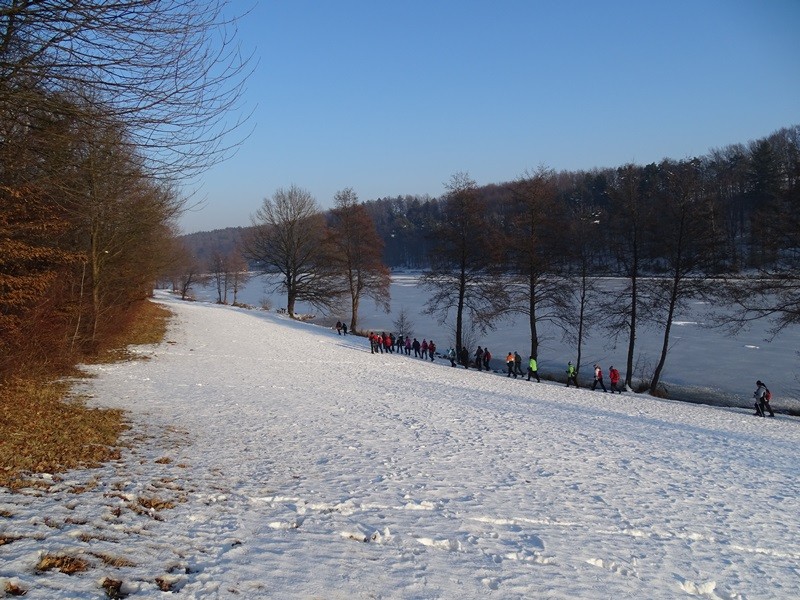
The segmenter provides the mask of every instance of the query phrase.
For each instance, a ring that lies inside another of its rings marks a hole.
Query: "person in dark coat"
[[[475,363],[478,370],[482,370],[484,350],[480,347],[482,346],[478,346],[475,355]]]
[[[508,352],[506,359],[506,363],[508,372],[507,377],[509,377],[513,374],[514,378],[517,378],[517,375],[515,371],[515,358],[513,352]]]
[[[461,363],[467,370],[469,366],[469,361],[470,357],[468,349],[465,347],[461,347],[460,354],[459,358]]]
[[[524,374],[521,367],[522,361],[521,357],[518,352],[515,352],[514,355],[515,370],[515,374],[521,375],[525,375]]]

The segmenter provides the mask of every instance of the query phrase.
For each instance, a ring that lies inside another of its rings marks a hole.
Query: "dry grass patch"
[[[142,302],[131,316],[130,320],[120,332],[108,340],[105,345],[105,351],[98,353],[93,362],[98,363],[110,363],[124,360],[141,359],[147,358],[131,352],[127,347],[131,345],[148,345],[160,343],[164,340],[172,313],[164,306],[151,302]]]
[[[0,534],[0,546],[6,545],[16,541],[23,538],[21,536],[17,536],[4,534]]]
[[[85,543],[90,543],[94,541],[117,542],[118,540],[112,537],[98,533],[83,532],[78,535],[77,539]]]
[[[125,427],[122,411],[90,409],[80,400],[63,401],[69,390],[66,383],[16,380],[5,386],[0,401],[0,437],[4,442],[0,447],[0,484],[13,489],[32,486],[32,481],[26,480],[25,473],[53,473],[83,466],[95,466],[119,456],[119,452],[112,447]]]
[[[100,560],[106,565],[117,568],[130,567],[136,566],[136,563],[124,557],[114,556],[109,554],[96,552],[92,552],[91,554]]]
[[[88,571],[91,566],[89,562],[81,558],[67,555],[48,555],[42,557],[37,565],[36,570],[41,571],[58,570],[65,574],[71,575],[75,573]]]
[[[106,578],[102,581],[101,585],[105,592],[107,597],[113,599],[122,599],[128,596],[121,591],[123,583],[121,580],[115,580],[110,578]]]
[[[11,596],[23,596],[27,594],[27,589],[23,588],[17,584],[7,581],[4,587],[5,594]]]
[[[55,473],[77,468],[95,467],[120,457],[118,437],[127,428],[121,410],[87,408],[84,401],[79,398],[69,398],[69,383],[51,380],[42,375],[0,382],[0,461],[0,486],[16,489],[36,485],[41,480],[32,480],[28,475],[38,473]],[[123,332],[113,339],[111,348],[125,348],[131,344],[152,344],[163,340],[171,313],[161,305],[143,301]],[[132,357],[126,349],[113,352],[103,351],[105,361],[113,354],[113,361]],[[76,488],[78,494],[86,489]]]
[[[154,510],[158,511],[162,510],[175,508],[175,503],[168,500],[162,500],[155,497],[151,498],[141,497],[138,500],[138,504],[142,507],[148,510]]]

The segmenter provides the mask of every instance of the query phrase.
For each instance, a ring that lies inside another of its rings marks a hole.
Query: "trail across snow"
[[[121,459],[102,468],[50,477],[51,491],[0,492],[0,582],[27,590],[26,598],[103,598],[102,580],[108,577],[122,582],[121,591],[137,598],[162,597],[167,587],[185,598],[680,598],[739,599],[800,597],[800,482],[800,420],[788,417],[757,419],[749,411],[684,404],[628,394],[613,395],[450,367],[448,361],[371,354],[364,339],[294,322],[274,314],[179,301],[158,295],[176,314],[167,342],[138,350],[147,359],[90,368],[98,376],[79,385],[94,405],[126,408],[132,425]],[[43,553],[84,557],[91,567],[84,573],[37,572],[34,567]]]

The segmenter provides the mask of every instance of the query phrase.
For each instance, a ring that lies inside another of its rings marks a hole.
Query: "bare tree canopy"
[[[228,0],[86,0],[79,3],[65,0],[9,0],[0,5],[0,103],[5,117],[27,125],[29,112],[38,109],[56,113],[71,109],[73,118],[106,119],[127,124],[129,141],[160,177],[191,177],[227,156],[236,143],[228,140],[228,134],[242,126],[242,120],[227,121],[232,109],[237,107],[249,70],[249,61],[236,44],[236,19],[227,15]],[[57,99],[70,98],[68,104]]]
[[[355,333],[358,329],[358,315],[361,298],[366,296],[371,298],[388,313],[389,307],[391,278],[389,269],[382,262],[383,240],[378,236],[374,222],[364,206],[359,203],[356,193],[350,188],[338,191],[334,197],[335,207],[331,212],[329,227],[330,234],[328,240],[333,253],[333,258],[344,278],[351,302],[351,315],[350,330]]]
[[[331,257],[330,248],[326,241],[326,228],[324,218],[315,199],[308,191],[293,185],[289,189],[279,188],[271,198],[266,198],[252,219],[254,228],[244,243],[244,252],[247,257],[261,263],[267,273],[276,272],[282,276],[279,285],[287,292],[287,313],[294,317],[296,301],[303,301],[324,310],[336,308],[339,300],[345,291],[342,281]]]
[[[452,310],[455,314],[455,346],[459,352],[464,344],[465,312],[483,327],[491,327],[491,318],[497,314],[497,306],[503,298],[503,290],[497,278],[498,249],[491,239],[495,229],[487,221],[487,202],[479,195],[476,182],[466,172],[458,172],[453,175],[446,186],[447,192],[444,202],[443,218],[435,231],[431,259],[431,268],[422,275],[421,282],[431,292],[426,303],[426,312],[432,315],[436,313],[443,324]]]

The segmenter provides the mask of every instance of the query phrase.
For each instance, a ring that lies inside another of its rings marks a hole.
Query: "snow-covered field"
[[[364,340],[263,312],[175,300],[159,295],[177,314],[166,343],[138,350],[147,359],[90,368],[98,376],[78,386],[94,405],[126,408],[132,425],[121,459],[99,469],[43,478],[55,482],[50,491],[0,492],[0,587],[27,591],[26,599],[102,598],[106,578],[122,582],[120,592],[136,598],[165,598],[162,588],[180,592],[179,598],[676,598],[751,599],[800,597],[800,420],[791,417],[755,418],[748,409],[710,407],[531,382],[393,355],[371,355]],[[82,558],[90,568],[72,575],[34,569],[44,553]]]

